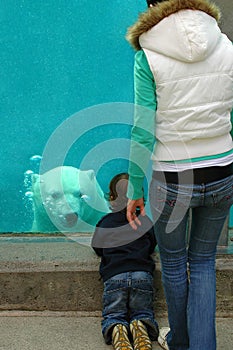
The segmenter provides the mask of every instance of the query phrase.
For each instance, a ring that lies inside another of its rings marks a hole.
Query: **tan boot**
[[[133,320],[130,324],[130,329],[133,337],[134,345],[134,350],[152,350],[152,344],[147,332],[147,330],[144,324],[139,320]]]
[[[128,333],[126,328],[125,326],[121,324],[116,324],[118,325],[114,326],[112,334],[112,343],[114,350],[133,350],[133,347],[132,347],[128,337]]]

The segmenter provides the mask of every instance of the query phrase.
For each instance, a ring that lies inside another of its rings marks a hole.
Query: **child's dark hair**
[[[117,211],[122,210],[126,208],[128,199],[127,198],[127,191],[129,175],[126,173],[120,173],[116,175],[115,175],[110,182],[109,187],[109,198],[108,198],[111,205],[112,210]],[[127,180],[125,181],[120,181],[122,180]]]

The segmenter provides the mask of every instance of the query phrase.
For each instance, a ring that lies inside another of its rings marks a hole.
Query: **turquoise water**
[[[0,136],[2,148],[0,160],[0,189],[1,193],[0,210],[0,232],[19,232],[30,231],[33,220],[31,182],[31,175],[39,173],[43,153],[50,139],[57,129],[72,116],[77,115],[80,125],[84,125],[93,110],[93,129],[90,117],[86,133],[80,134],[78,126],[74,129],[78,136],[69,148],[62,164],[85,169],[94,168],[97,179],[103,191],[107,192],[109,180],[118,172],[127,171],[129,144],[121,140],[129,140],[131,112],[124,114],[128,104],[133,103],[133,51],[125,40],[125,34],[128,26],[134,22],[140,12],[146,8],[144,0],[130,1],[115,0],[110,2],[105,0],[53,0],[47,1],[10,0],[0,3],[0,23],[1,27],[0,46],[1,57],[0,74],[1,78],[0,91]],[[44,167],[44,172],[61,164],[59,146],[57,152]],[[116,125],[112,121],[108,123],[108,106],[111,105],[110,112],[114,114],[119,102],[124,104],[119,110]],[[69,135],[65,132],[60,139],[62,144]],[[104,115],[104,122],[99,122],[102,111]],[[105,145],[104,150],[97,145]],[[112,153],[112,158],[108,155]]]
[[[0,137],[3,150],[0,160],[0,187],[1,193],[0,232],[25,231],[30,230],[32,219],[30,191],[28,184],[30,171],[38,172],[39,163],[46,144],[56,128],[72,115],[91,106],[114,102],[122,102],[133,103],[133,51],[124,38],[127,27],[133,23],[139,12],[145,9],[145,0],[136,1],[131,4],[127,1],[117,0],[110,2],[103,0],[96,1],[92,0],[51,0],[47,2],[40,0],[35,1],[25,0],[2,2],[0,13],[1,35],[0,43],[1,59],[0,71],[1,81],[0,94],[1,98],[0,121]],[[131,127],[123,125],[116,128],[111,126],[90,131],[74,144],[67,155],[65,164],[79,167],[80,161],[90,148],[106,139],[114,137],[128,137]],[[127,160],[119,158],[104,164],[97,175],[102,187],[106,190],[109,179],[113,173],[127,170]]]

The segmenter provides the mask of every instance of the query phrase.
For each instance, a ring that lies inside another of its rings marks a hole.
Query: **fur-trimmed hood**
[[[206,22],[210,21],[212,26],[211,30],[215,29],[215,31],[220,32],[216,22],[219,22],[221,15],[219,8],[214,4],[206,0],[167,0],[149,9],[140,15],[138,21],[132,26],[128,30],[126,38],[135,49],[139,50],[143,48],[142,37],[148,42],[154,39],[157,34],[157,39],[161,40],[165,39],[162,37],[158,38],[158,34],[163,34],[162,30],[157,31],[158,24],[165,32],[169,31],[169,28],[162,24],[167,24],[172,16],[180,11],[194,14],[193,11],[181,11],[183,10],[195,10],[199,17],[197,20],[190,21],[186,18],[180,24],[178,18],[171,24],[173,25],[178,23],[181,28],[183,25],[183,30],[181,35],[185,36],[185,24],[189,32],[192,31],[191,35],[195,34],[195,30],[198,35],[203,37],[203,31],[206,29],[207,35],[212,36],[208,31],[208,23],[206,28],[203,28],[202,24]],[[170,38],[170,44],[172,44],[175,29]],[[204,19],[200,19],[200,13],[201,11]],[[189,44],[191,40],[194,38],[189,38]],[[156,28],[155,33],[153,33],[154,28]],[[199,29],[199,21],[201,25]],[[170,31],[173,31],[171,26]]]

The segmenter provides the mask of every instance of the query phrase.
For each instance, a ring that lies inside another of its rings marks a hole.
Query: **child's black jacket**
[[[126,211],[122,209],[122,211],[110,213],[106,215],[98,222],[92,241],[92,246],[96,253],[101,257],[100,270],[100,274],[104,281],[117,274],[130,271],[145,271],[153,273],[155,267],[155,263],[151,255],[154,251],[156,244],[152,221],[146,216],[140,216],[141,226],[138,226],[138,230],[133,230],[129,224],[126,217]]]

